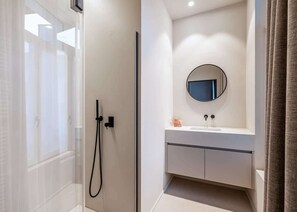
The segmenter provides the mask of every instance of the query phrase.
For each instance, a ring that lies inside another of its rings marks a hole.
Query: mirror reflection
[[[219,67],[215,65],[210,64],[206,64],[198,67],[193,70],[190,74],[187,79],[187,90],[191,97],[198,101],[205,102],[212,101],[218,98],[225,92],[227,85],[227,77],[224,71]]]

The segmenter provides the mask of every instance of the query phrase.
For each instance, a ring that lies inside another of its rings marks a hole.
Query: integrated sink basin
[[[248,135],[254,135],[252,132],[247,129],[243,128],[232,128],[214,127],[196,126],[184,126],[182,127],[170,127],[165,129],[167,130],[182,131],[191,132],[195,131],[209,133],[214,133],[227,134],[231,134]]]
[[[220,128],[206,127],[191,127],[188,129],[192,130],[203,131],[222,131],[222,129]]]

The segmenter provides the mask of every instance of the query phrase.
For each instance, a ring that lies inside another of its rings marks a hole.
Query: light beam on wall
[[[62,42],[75,48],[77,47],[78,48],[80,47],[79,43],[80,39],[79,34],[80,36],[79,30],[76,31],[76,28],[73,28],[57,33],[57,40],[61,41]]]
[[[40,14],[35,13],[33,14],[26,14],[25,17],[25,30],[26,30],[31,33],[37,36],[39,35],[39,26],[42,25],[46,25],[50,27],[52,27],[50,22],[49,22],[39,15]]]

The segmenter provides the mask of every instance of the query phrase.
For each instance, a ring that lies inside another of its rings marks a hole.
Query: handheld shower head
[[[99,105],[99,100],[96,100],[96,116],[95,120],[100,121],[100,123],[103,119],[102,115],[101,117],[99,111],[100,103]]]

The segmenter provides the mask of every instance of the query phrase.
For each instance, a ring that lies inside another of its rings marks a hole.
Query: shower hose
[[[96,122],[97,122],[96,131],[95,145],[93,159],[92,168],[89,185],[89,195],[93,198],[97,197],[101,191],[102,189],[103,180],[102,177],[102,162],[101,141],[101,137],[100,126],[100,122],[104,119],[100,116],[99,118],[97,115]],[[100,183],[99,188],[96,194],[93,195],[92,192],[92,184],[94,172],[96,158],[97,150],[97,145],[98,143],[99,157],[99,165]]]

